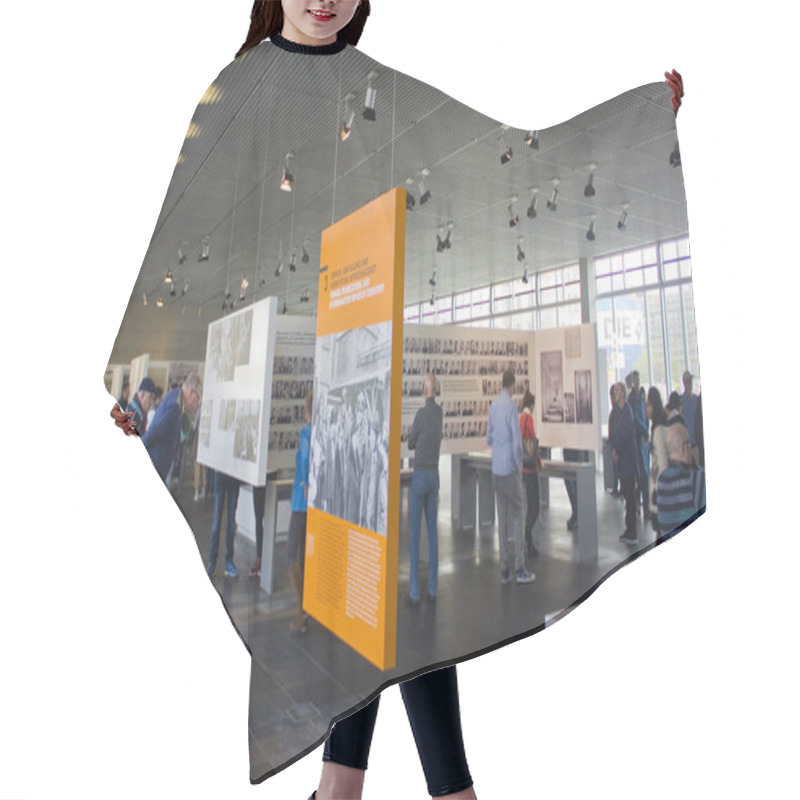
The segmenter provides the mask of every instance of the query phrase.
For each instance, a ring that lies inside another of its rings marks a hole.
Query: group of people
[[[615,472],[613,491],[625,499],[625,528],[619,539],[630,546],[638,543],[637,521],[639,508],[661,538],[667,538],[705,508],[705,478],[701,397],[693,393],[693,374],[687,370],[683,375],[684,394],[672,392],[665,407],[658,387],[651,386],[645,394],[637,371],[633,371],[624,382],[615,383],[610,391],[612,406],[608,426]]]
[[[310,495],[312,507],[365,528],[386,535],[388,507],[388,471],[389,419],[383,410],[388,400],[382,387],[373,382],[350,391],[346,387],[336,394],[331,390],[320,397],[317,411],[312,454]]]

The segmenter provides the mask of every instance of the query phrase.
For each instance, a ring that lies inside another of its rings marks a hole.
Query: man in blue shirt
[[[410,575],[408,604],[413,606],[419,604],[419,546],[423,509],[425,513],[429,553],[428,566],[428,599],[434,603],[438,586],[438,533],[437,524],[439,489],[438,467],[443,428],[443,414],[441,406],[435,401],[437,381],[434,373],[427,373],[423,387],[425,403],[417,412],[407,439],[408,450],[415,452],[411,491],[410,552]]]
[[[181,429],[181,419],[184,413],[188,414],[192,420],[197,412],[202,396],[202,381],[198,373],[191,373],[180,387],[173,389],[163,398],[152,422],[148,424],[147,429],[142,441],[160,477],[165,483],[179,445]]]
[[[536,577],[525,568],[524,529],[524,500],[522,476],[523,452],[518,410],[512,396],[516,381],[513,371],[509,370],[503,373],[501,392],[490,407],[486,443],[492,447],[492,470],[494,479],[497,509],[499,542],[501,565],[501,582],[508,585],[511,581],[510,562],[511,549],[514,554],[516,583],[531,583]]]
[[[295,470],[291,499],[291,514],[287,544],[287,561],[290,579],[298,599],[298,610],[290,625],[291,633],[306,633],[308,617],[303,611],[304,566],[305,560],[307,512],[311,432],[311,417],[313,405],[313,395],[310,391],[305,397],[304,418],[304,426],[300,432],[298,450],[296,455]]]
[[[697,402],[698,396],[693,393],[693,374],[687,369],[683,374],[682,379],[684,387],[684,392],[680,397],[682,404],[682,414],[690,439],[692,456],[695,466],[699,466],[699,454],[695,434],[695,429]]]

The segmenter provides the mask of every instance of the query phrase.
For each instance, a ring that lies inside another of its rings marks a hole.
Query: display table
[[[479,525],[494,525],[495,515],[494,489],[491,468],[491,455],[486,453],[470,453],[465,455],[452,455],[452,468],[451,512],[454,530],[474,528],[476,521],[476,491],[477,500]],[[595,469],[592,463],[544,460],[539,475],[540,480],[554,478],[575,480],[577,487],[579,527],[577,533],[579,563],[595,562],[598,555],[597,509],[595,483]]]

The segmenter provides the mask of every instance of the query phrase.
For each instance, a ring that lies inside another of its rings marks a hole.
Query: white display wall
[[[203,399],[200,411],[199,436],[197,460],[202,464],[253,485],[264,485],[266,480],[272,376],[277,312],[277,300],[271,297],[209,325],[206,354]]]
[[[271,406],[269,422],[268,451],[269,471],[294,467],[300,431],[304,424],[305,396],[313,385],[316,332],[316,319],[309,316],[296,316],[280,315],[276,321],[271,393]]]
[[[414,455],[407,450],[406,440],[416,413],[423,404],[423,380],[429,371],[438,377],[437,400],[444,412],[441,454],[454,454],[487,449],[486,440],[489,406],[501,390],[503,371],[513,369],[517,380],[512,394],[519,405],[528,388],[536,397],[535,424],[541,446],[596,450],[600,440],[596,363],[596,325],[585,325],[532,332],[497,329],[472,328],[450,325],[406,325],[404,334],[402,429],[403,458]]]
[[[536,404],[534,415],[536,430],[541,446],[590,450],[597,450],[600,444],[600,414],[597,387],[597,344],[596,325],[592,323],[566,328],[559,328],[536,331],[533,336],[534,358],[536,377]]]

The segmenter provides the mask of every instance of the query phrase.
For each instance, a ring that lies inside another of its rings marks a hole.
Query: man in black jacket
[[[428,573],[428,598],[434,602],[438,583],[438,543],[437,524],[439,481],[438,466],[443,427],[443,409],[435,402],[436,388],[436,376],[428,372],[423,385],[425,404],[416,414],[408,439],[408,448],[415,452],[411,491],[410,576],[408,604],[413,605],[419,604],[419,544],[423,507],[425,512],[429,550]]]

